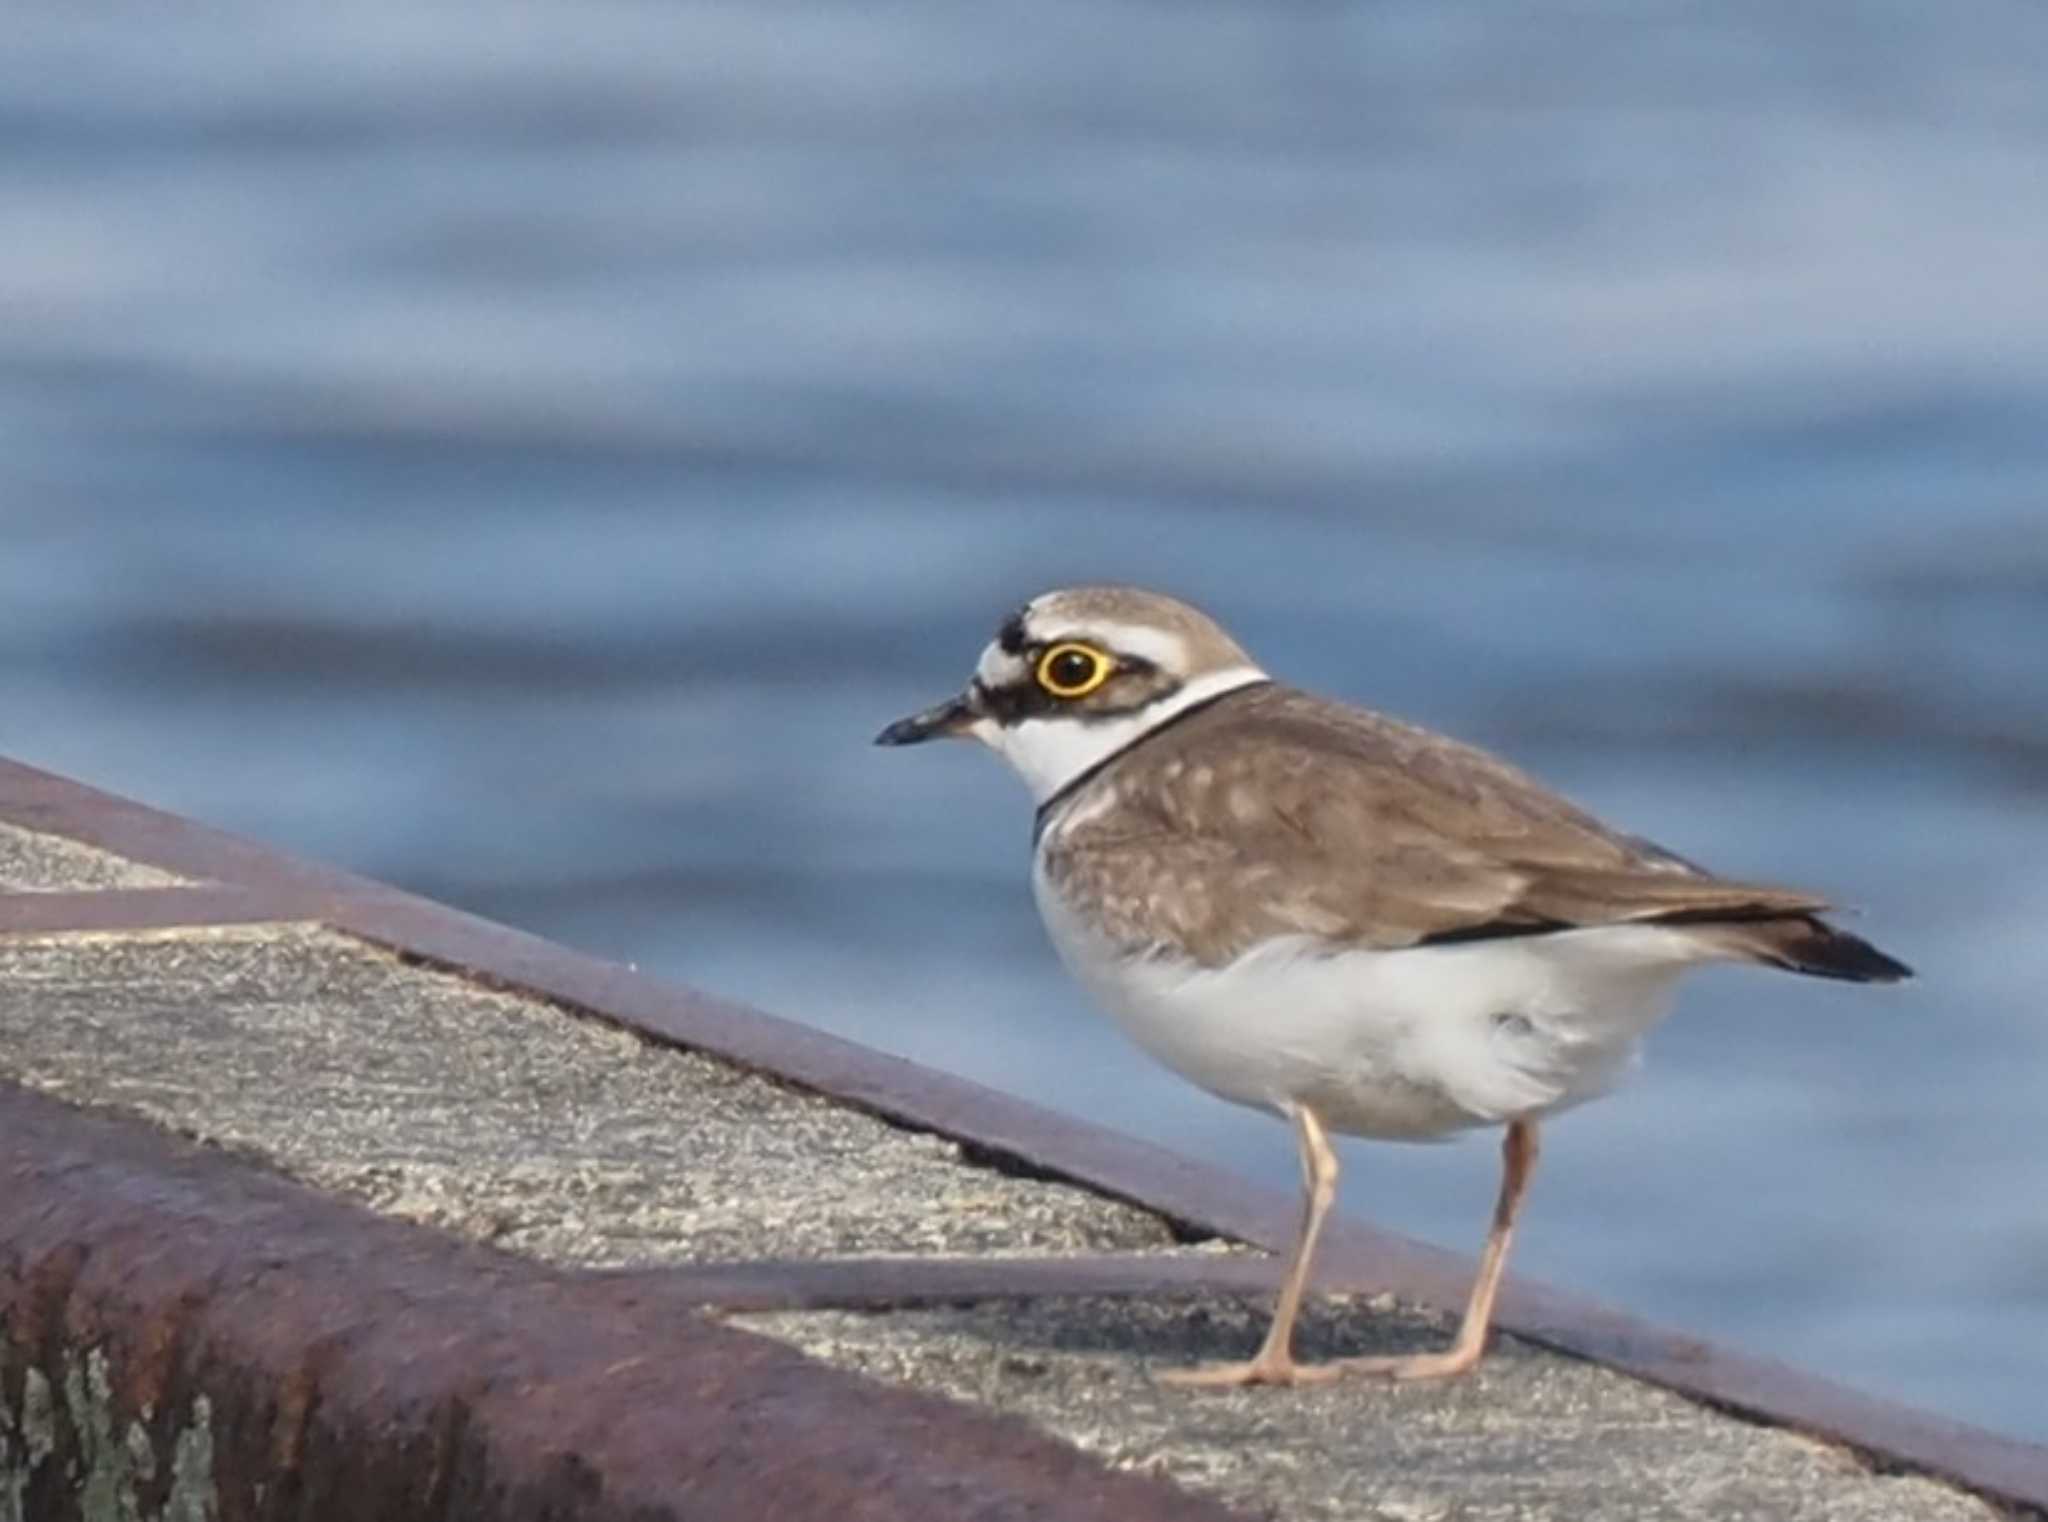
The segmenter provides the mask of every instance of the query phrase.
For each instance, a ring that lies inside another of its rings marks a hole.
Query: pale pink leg
[[[1315,1245],[1336,1193],[1339,1165],[1320,1120],[1308,1108],[1296,1104],[1290,1111],[1299,1143],[1304,1179],[1304,1210],[1300,1229],[1268,1330],[1259,1349],[1250,1360],[1161,1372],[1157,1377],[1164,1383],[1186,1387],[1226,1387],[1260,1383],[1283,1385],[1322,1382],[1336,1377],[1342,1370],[1335,1364],[1303,1365],[1291,1356],[1292,1336],[1310,1271]]]
[[[1342,1360],[1338,1366],[1343,1372],[1378,1375],[1402,1381],[1449,1377],[1467,1372],[1477,1364],[1484,1349],[1519,1207],[1540,1151],[1535,1121],[1521,1120],[1510,1123],[1503,1146],[1503,1176],[1492,1225],[1459,1331],[1449,1348],[1440,1352],[1401,1356],[1364,1357]]]

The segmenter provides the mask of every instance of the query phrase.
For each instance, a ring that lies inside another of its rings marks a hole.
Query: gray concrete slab
[[[176,886],[190,881],[154,867],[130,861],[67,838],[0,822],[0,892],[53,892]]]
[[[972,1166],[954,1143],[915,1133],[722,1062],[660,1046],[521,994],[493,990],[317,926],[273,925],[171,931],[0,936],[0,1074],[79,1104],[116,1108],[252,1157],[376,1209],[565,1265],[632,1265],[861,1254],[1187,1252],[1157,1216],[1072,1188]],[[1446,1385],[1195,1394],[1153,1385],[1148,1368],[1249,1350],[1265,1306],[1211,1297],[1173,1300],[1056,1298],[877,1313],[784,1313],[733,1318],[829,1362],[1022,1416],[1118,1465],[1152,1469],[1260,1515],[1309,1519],[1847,1519],[1852,1522],[1977,1522],[1998,1515],[1982,1501],[1933,1480],[1873,1473],[1850,1453],[1728,1415],[1605,1369],[1509,1341],[1476,1378]],[[1309,1354],[1416,1346],[1446,1333],[1430,1314],[1389,1304],[1321,1300],[1308,1319]]]
[[[391,1213],[563,1263],[616,1265],[858,1253],[1043,1253],[1167,1247],[1173,1235],[1156,1216],[1071,1188],[964,1165],[956,1143],[899,1128],[731,1067],[426,968],[342,935],[302,925],[0,939],[0,1073],[76,1102],[134,1111],[180,1133],[255,1153],[294,1175]]]
[[[2000,1514],[1986,1502],[1926,1478],[1874,1473],[1851,1453],[1792,1433],[1755,1425],[1604,1369],[1505,1338],[1471,1379],[1404,1387],[1363,1380],[1299,1391],[1186,1392],[1156,1385],[1150,1370],[1250,1352],[1264,1323],[1264,1307],[1213,1299],[1156,1304],[1072,1299],[871,1315],[831,1312],[733,1317],[835,1364],[1024,1416],[1116,1465],[1153,1471],[1253,1512],[1295,1522],[1771,1522],[1988,1522]],[[1309,1315],[1302,1346],[1310,1356],[1415,1349],[1449,1335],[1439,1319],[1385,1301],[1325,1298]]]

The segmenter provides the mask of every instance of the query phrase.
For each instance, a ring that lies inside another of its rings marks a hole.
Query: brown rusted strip
[[[331,900],[322,894],[269,892],[238,885],[203,885],[159,888],[0,894],[0,934],[29,934],[72,931],[95,932],[138,931],[146,929],[325,919]]]
[[[781,1019],[715,999],[337,871],[308,865],[46,773],[0,759],[0,816],[190,875],[244,884],[264,894],[319,889],[332,893],[330,924],[490,982],[532,991],[609,1022],[752,1067],[916,1127],[959,1139],[989,1160],[1079,1182],[1193,1226],[1276,1250],[1294,1229],[1294,1199],[1157,1147]],[[2048,1510],[2048,1450],[1879,1400],[1769,1360],[1742,1355],[1519,1278],[1504,1290],[1499,1322],[1517,1333],[1727,1407],[1836,1440],[2030,1507]],[[1471,1260],[1352,1221],[1334,1221],[1320,1256],[1324,1279],[1444,1308],[1461,1306],[1472,1275]]]
[[[159,1462],[137,1481],[142,1512],[156,1514],[174,1477],[166,1460],[202,1395],[211,1407],[212,1476],[224,1521],[497,1518],[904,1522],[1035,1517],[1090,1522],[1222,1522],[1236,1514],[1148,1477],[1113,1471],[1024,1424],[822,1366],[776,1342],[709,1322],[659,1278],[568,1274],[375,1216],[153,1129],[0,1085],[0,1321],[8,1346],[5,1395],[18,1411],[31,1366],[61,1389],[96,1350],[109,1376],[112,1432],[138,1422]],[[22,1515],[72,1515],[84,1451],[105,1440],[57,1412],[57,1445],[29,1475]]]
[[[880,1257],[812,1260],[765,1260],[614,1271],[608,1277],[656,1282],[695,1303],[727,1311],[884,1309],[988,1300],[1079,1296],[1140,1297],[1201,1293],[1264,1294],[1274,1290],[1278,1271],[1273,1259],[1239,1255],[1162,1256],[1135,1254],[1037,1258]]]

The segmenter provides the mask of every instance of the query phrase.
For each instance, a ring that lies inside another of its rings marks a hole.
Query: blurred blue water
[[[1555,1127],[1518,1264],[1642,1311],[2001,1428],[2048,1438],[2048,1016],[2048,178],[2048,18],[2037,7],[1488,5],[1051,4],[1014,16],[926,4],[515,6],[477,14],[372,1],[330,10],[222,6],[170,20],[19,6],[0,63],[0,748],[1287,1182],[1294,1166],[1279,1128],[1195,1094],[1126,1050],[1059,976],[1027,902],[1027,802],[988,757],[869,750],[878,724],[957,685],[998,615],[1026,594],[1073,578],[1136,578],[1207,602],[1278,672],[1499,746],[1621,821],[1724,868],[1836,891],[1923,980],[1882,995],[1730,971],[1700,979],[1636,1087]],[[1492,1148],[1351,1148],[1350,1207],[1460,1247],[1482,1229]]]

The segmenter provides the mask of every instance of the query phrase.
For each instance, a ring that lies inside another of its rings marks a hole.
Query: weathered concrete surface
[[[173,886],[189,881],[156,868],[130,861],[58,835],[25,829],[0,821],[0,892],[52,892]]]
[[[963,1166],[957,1144],[900,1128],[702,1057],[669,1049],[544,1004],[413,965],[350,938],[306,926],[271,926],[171,932],[0,938],[0,1074],[76,1102],[133,1110],[178,1133],[258,1153],[287,1172],[390,1213],[562,1263],[609,1265],[861,1253],[1067,1252],[1169,1246],[1173,1234],[1156,1217],[1070,1187]]]
[[[1186,1252],[1162,1220],[1080,1190],[969,1165],[958,1148],[699,1056],[660,1047],[515,993],[492,991],[325,930],[286,925],[168,932],[0,937],[0,1073],[78,1104],[135,1112],[159,1126],[232,1148],[391,1216],[426,1222],[557,1264],[630,1265],[878,1253]],[[1023,1417],[1122,1466],[1155,1471],[1255,1514],[1309,1518],[1831,1518],[1936,1522],[1996,1516],[1985,1503],[1941,1483],[1871,1473],[1848,1454],[1711,1410],[1603,1369],[1512,1343],[1475,1379],[1450,1385],[1201,1395],[1157,1389],[1144,1369],[1248,1350],[1265,1310],[1233,1300],[1044,1299],[916,1311],[780,1314],[734,1319],[835,1363]],[[1413,1345],[1443,1333],[1417,1311],[1325,1302],[1310,1317],[1310,1352]]]
[[[1149,1370],[1250,1353],[1266,1312],[1233,1299],[1152,1304],[1101,1300],[1015,1302],[877,1315],[823,1312],[734,1317],[838,1365],[1025,1416],[1119,1466],[1164,1474],[1255,1513],[1304,1522],[1514,1519],[1553,1522],[1988,1522],[2001,1514],[1982,1500],[1924,1478],[1875,1474],[1852,1454],[1788,1432],[1755,1426],[1600,1368],[1504,1338],[1473,1378],[1444,1384],[1348,1383],[1298,1391],[1184,1392],[1153,1383]],[[1386,1302],[1322,1300],[1308,1316],[1302,1346],[1310,1355],[1411,1350],[1446,1338],[1447,1324]]]

